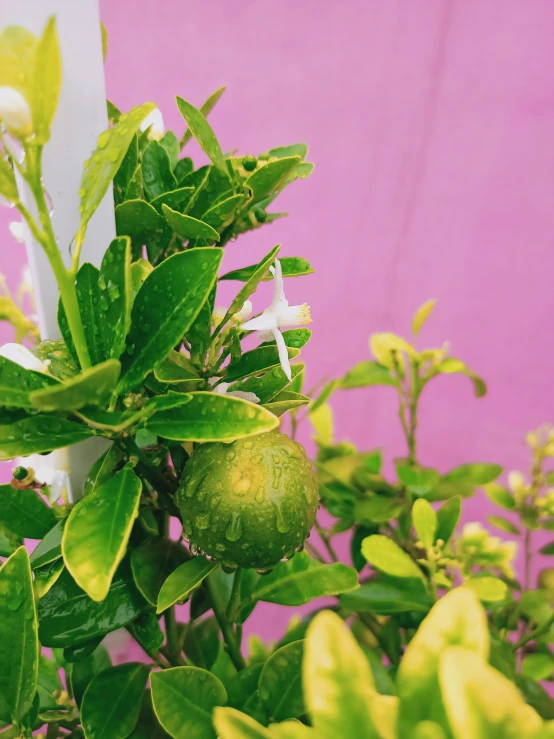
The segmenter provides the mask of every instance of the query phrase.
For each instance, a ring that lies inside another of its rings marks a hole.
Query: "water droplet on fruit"
[[[225,531],[225,538],[229,541],[234,542],[240,539],[242,535],[243,531],[243,525],[242,518],[239,513],[233,511],[232,516],[229,522]]]

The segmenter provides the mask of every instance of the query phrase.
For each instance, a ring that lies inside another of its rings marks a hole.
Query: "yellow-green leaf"
[[[228,175],[224,157],[216,137],[204,114],[182,98],[177,96],[176,100],[179,109],[188,126],[188,129],[211,161],[223,174]]]
[[[392,333],[379,333],[373,334],[370,338],[370,348],[377,362],[391,370],[397,369],[403,365],[402,352],[412,357],[415,353],[414,348],[402,338]]]
[[[63,383],[59,383],[43,389],[30,392],[30,401],[34,407],[44,411],[62,411],[77,410],[86,405],[102,405],[108,401],[117,384],[121,369],[121,363],[115,359],[111,359],[84,371]]]
[[[54,16],[50,16],[35,53],[35,66],[32,84],[32,96],[30,102],[36,143],[43,144],[47,142],[50,136],[50,129],[57,107],[62,81],[62,61]]]
[[[426,549],[430,549],[433,545],[437,526],[437,515],[429,502],[422,498],[418,498],[414,503],[412,510],[412,517],[415,530],[419,539],[424,545]]]
[[[11,203],[19,203],[19,197],[15,177],[12,166],[4,157],[4,155],[0,152],[0,195],[6,199]]]
[[[390,576],[402,578],[415,578],[422,579],[423,575],[420,569],[411,557],[397,545],[388,537],[383,535],[372,535],[363,540],[362,545],[362,552],[367,561],[374,567]]]
[[[205,117],[207,117],[219,100],[227,88],[222,86],[209,96],[199,109],[199,112]],[[180,142],[180,147],[183,148],[193,135],[190,128],[187,127]]]
[[[115,572],[125,553],[134,521],[137,515],[142,487],[141,481],[129,467],[125,467],[79,502],[72,510],[66,524],[62,541],[62,552],[67,568],[78,585],[95,601],[101,601],[106,598]]]
[[[175,569],[164,582],[159,592],[157,606],[157,613],[161,613],[174,604],[179,601],[183,601],[190,593],[197,586],[218,566],[217,562],[210,561],[205,558],[199,556],[185,562]]]
[[[472,589],[477,595],[480,601],[487,603],[501,601],[507,597],[508,593],[508,586],[501,579],[491,576],[486,576],[482,577],[472,577],[465,581],[464,586]]]
[[[424,303],[417,311],[413,319],[412,324],[412,332],[416,337],[419,332],[426,321],[430,315],[436,303],[435,298]]]

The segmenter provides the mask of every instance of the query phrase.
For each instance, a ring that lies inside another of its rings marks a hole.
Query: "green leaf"
[[[371,700],[374,692],[374,683],[370,666],[363,652],[341,619],[330,611],[324,611],[316,616],[308,628],[303,669],[303,681],[306,702],[317,737],[324,739],[335,739],[339,737],[355,737],[359,739],[379,739],[380,735],[374,722]]]
[[[473,590],[481,601],[487,603],[502,601],[508,596],[508,587],[505,582],[495,577],[489,576],[477,577],[472,577],[465,581],[464,586]]]
[[[83,499],[72,509],[66,524],[62,541],[62,548],[64,560],[69,571],[77,584],[95,601],[103,601],[108,594],[114,574],[125,553],[134,521],[138,513],[142,484],[131,468],[125,467]]]
[[[119,168],[114,177],[114,192],[116,205],[125,199],[129,199],[128,191],[137,170],[140,172],[138,153],[138,135],[135,134],[130,144]]]
[[[34,580],[36,595],[40,600],[52,587],[60,576],[64,568],[63,560],[60,558],[50,563],[38,568],[34,568]]]
[[[51,508],[47,506],[42,497],[34,489],[17,489],[8,484],[0,485],[0,521],[11,532],[22,538],[43,539],[56,524],[57,520]]]
[[[38,43],[35,54],[30,105],[32,113],[34,136],[34,143],[43,144],[47,142],[50,136],[50,128],[56,111],[62,80],[62,63],[55,21],[55,17],[51,16],[47,22],[44,32]]]
[[[244,185],[252,191],[252,202],[257,203],[282,189],[287,183],[289,177],[297,167],[301,160],[299,156],[292,156],[271,161],[255,170],[245,182]]]
[[[131,245],[127,236],[113,239],[104,255],[100,269],[99,280],[100,295],[99,304],[101,311],[101,324],[106,350],[106,358],[119,358],[125,347],[125,340],[130,327],[130,320],[132,300],[131,267]]]
[[[453,357],[448,357],[433,367],[432,374],[462,374],[470,378],[473,383],[475,395],[477,397],[483,397],[487,391],[487,387],[484,380],[473,372],[461,361]]]
[[[41,654],[39,658],[37,691],[39,696],[39,705],[41,711],[58,709],[59,705],[54,694],[63,689],[63,687],[58,672],[58,668],[56,664]]]
[[[195,666],[207,669],[211,669],[221,651],[220,631],[217,621],[214,616],[197,622],[193,625],[191,624],[187,630],[184,642],[183,649],[188,660]]]
[[[165,635],[161,628],[154,609],[149,609],[138,616],[137,619],[127,626],[127,630],[135,640],[147,654],[157,653],[165,641]]]
[[[24,547],[20,547],[3,565],[0,571],[0,720],[8,723],[21,721],[31,707],[37,687],[39,656],[40,652],[37,634],[37,621],[32,579],[28,553]]]
[[[33,391],[30,395],[32,405],[42,411],[64,411],[77,410],[88,404],[97,405],[103,405],[107,403],[116,386],[121,370],[120,362],[115,359],[110,359],[86,370],[65,382],[40,390]]]
[[[219,679],[205,670],[195,667],[178,667],[152,673],[151,678],[152,698],[155,712],[163,728],[175,739],[217,739],[212,723],[212,712],[215,707],[225,704],[227,699],[225,688]]]
[[[112,180],[119,168],[134,136],[144,118],[156,107],[154,103],[146,103],[132,109],[129,113],[121,115],[117,123],[110,129],[100,134],[98,141],[98,147],[89,160],[85,163],[79,192],[81,221],[79,232],[83,239],[86,226],[102,200]]]
[[[522,675],[517,675],[515,679],[516,684],[519,690],[522,694],[529,705],[534,708],[543,719],[552,721],[554,718],[554,699],[552,699],[541,685],[532,679]]]
[[[171,606],[178,602],[185,600],[193,589],[197,587],[219,564],[199,556],[185,562],[175,569],[164,582],[159,592],[157,604],[157,614],[161,613]]]
[[[14,362],[4,357],[0,357],[0,394],[2,405],[9,408],[33,408],[29,396],[31,392],[57,385],[57,381],[45,374],[26,369]]]
[[[410,465],[397,464],[397,473],[400,480],[405,486],[409,492],[416,496],[422,496],[427,497],[433,492],[439,481],[440,477],[438,471],[433,468],[426,468],[414,467]]]
[[[430,315],[433,310],[436,303],[435,298],[424,303],[417,311],[413,319],[412,324],[412,332],[414,336],[417,336],[419,332]]]
[[[306,396],[296,393],[288,391],[283,391],[278,395],[269,403],[263,406],[274,415],[278,417],[291,410],[296,410],[310,403],[310,399]]]
[[[181,214],[163,203],[162,208],[163,214],[170,227],[184,239],[205,239],[211,241],[219,241],[220,237],[219,233],[207,223],[187,215]]]
[[[152,271],[145,280],[134,301],[131,319],[131,327],[127,341],[127,349],[122,358],[123,374],[119,387],[119,392],[127,392],[139,384],[147,374],[162,362],[191,326],[215,283],[217,272],[222,255],[222,249],[193,249],[170,257]]]
[[[151,693],[149,689],[144,692],[139,717],[134,731],[129,735],[129,739],[170,739],[170,737],[161,726],[154,711]]]
[[[414,503],[412,510],[412,517],[415,530],[419,539],[424,545],[426,549],[430,549],[434,544],[437,525],[437,516],[431,505],[424,498],[419,498]]]
[[[549,542],[549,543],[543,546],[539,551],[541,554],[548,555],[554,555],[554,542]]]
[[[227,168],[224,157],[216,137],[204,114],[182,98],[177,96],[176,100],[179,109],[188,126],[188,129],[210,160],[223,174],[227,175]]]
[[[494,527],[508,533],[519,535],[520,531],[513,523],[503,517],[495,515],[491,515],[486,518]]]
[[[0,195],[7,199],[11,203],[15,204],[19,202],[19,196],[15,177],[12,166],[5,158],[3,154],[0,154]]]
[[[10,460],[18,456],[27,456],[31,454],[49,452],[55,449],[74,444],[92,436],[94,432],[85,426],[68,420],[47,415],[38,415],[7,425],[0,425],[0,461]]]
[[[300,156],[302,161],[304,161],[308,153],[308,146],[304,143],[300,143],[282,147],[277,147],[269,150],[268,154],[270,158],[281,158],[293,156]]]
[[[408,554],[398,547],[392,540],[385,536],[381,535],[373,535],[366,538],[362,543],[362,552],[364,556],[371,565],[377,569],[391,576],[401,578],[414,578],[423,579],[423,574],[417,565]]]
[[[481,486],[493,482],[502,473],[503,469],[501,466],[495,464],[481,463],[475,463],[471,464],[466,464],[455,467],[443,476],[441,480],[453,482],[462,482],[470,484],[474,486]]]
[[[131,662],[103,670],[92,679],[84,694],[81,711],[81,719],[86,739],[126,739],[135,727],[139,716],[143,695],[150,672],[149,666]]]
[[[100,644],[89,656],[72,664],[68,671],[69,685],[71,693],[77,705],[80,707],[85,693],[86,689],[95,675],[106,669],[111,667],[112,663],[109,653],[104,646]]]
[[[289,381],[281,367],[266,373],[261,377],[251,377],[235,386],[233,389],[245,392],[253,392],[260,400],[260,404],[265,404],[270,402],[291,383]],[[292,374],[292,383],[304,373],[305,366],[302,362],[291,366]]]
[[[174,211],[181,213],[186,209],[195,191],[194,187],[184,187],[164,193],[156,198],[152,201],[152,205],[160,214],[162,211],[162,206],[166,205]]]
[[[215,708],[214,715],[214,724],[220,739],[276,739],[276,733],[265,728],[254,719],[247,715],[233,708],[224,707]]]
[[[157,140],[151,140],[143,153],[142,162],[142,173],[145,193],[150,201],[166,192],[175,190],[177,186],[176,180],[173,174],[169,156],[165,148]]]
[[[126,235],[136,242],[143,242],[154,232],[163,230],[164,226],[164,220],[153,205],[144,200],[136,199],[132,199],[124,202],[116,207],[115,212],[117,234],[120,236]]]
[[[363,585],[340,596],[340,606],[355,612],[371,612],[385,615],[408,612],[428,612],[431,606],[431,602],[423,587],[418,588],[406,586],[405,582],[400,585],[384,580],[377,580]]]
[[[293,642],[282,647],[274,652],[264,665],[259,680],[259,693],[263,703],[272,721],[276,722],[298,717],[305,713],[302,686],[302,661],[304,650],[304,644],[302,640]]]
[[[136,585],[145,598],[153,605],[157,604],[160,590],[167,577],[186,560],[187,553],[181,545],[168,539],[157,538],[132,551],[131,558],[131,566]]]
[[[93,492],[95,488],[107,481],[114,474],[116,469],[124,459],[123,454],[119,447],[114,443],[98,458],[89,471],[87,478],[84,484],[83,495],[86,496]]]
[[[30,555],[30,562],[33,569],[46,565],[62,557],[61,546],[63,531],[66,519],[62,519],[51,528],[42,538],[42,539]]]
[[[283,338],[287,347],[300,349],[310,340],[312,333],[310,329],[305,328],[289,329],[282,332]],[[264,341],[260,346],[276,346],[276,341],[274,340]]]
[[[65,380],[78,374],[79,370],[70,353],[64,340],[60,339],[55,341],[43,341],[32,349],[33,353],[43,362],[49,359],[48,371],[50,375],[59,380]]]
[[[233,382],[251,375],[255,375],[273,368],[280,366],[279,354],[276,346],[262,346],[242,354],[239,360],[231,364],[225,374],[225,381],[229,382]],[[295,359],[300,353],[299,349],[288,348],[288,355],[289,359]]]
[[[167,131],[159,141],[160,145],[165,149],[169,158],[172,171],[175,167],[179,158],[180,148],[179,142],[175,134],[171,131]]]
[[[381,385],[395,386],[398,384],[396,379],[392,376],[388,368],[374,361],[363,361],[354,366],[340,381],[340,387],[343,389],[354,389],[368,386]]]
[[[461,587],[453,590],[440,599],[433,607],[428,616],[424,619],[404,654],[397,676],[397,686],[400,703],[398,730],[399,736],[409,736],[411,730],[419,721],[432,720],[447,728],[447,724],[439,686],[439,661],[445,649],[451,645],[460,645],[486,660],[488,656],[489,646],[489,634],[486,614],[475,593],[469,589]]]
[[[185,408],[177,408],[156,413],[146,421],[145,427],[163,438],[179,441],[228,441],[272,430],[279,425],[278,419],[264,408],[236,397],[219,395],[208,392],[195,392],[190,395],[191,399]]]
[[[436,540],[441,539],[445,544],[449,541],[457,526],[461,511],[461,498],[456,495],[445,502],[437,511],[437,523]]]
[[[101,602],[96,602],[89,598],[85,592],[80,589],[68,572],[64,570],[56,582],[44,597],[40,600],[38,608],[39,622],[39,636],[42,645],[48,647],[67,647],[82,643],[120,628],[135,620],[138,615],[147,608],[147,604],[135,587],[131,573],[127,567],[122,567],[114,578],[106,599]]]
[[[225,91],[226,87],[222,86],[209,96],[199,109],[203,116],[207,117],[211,111],[215,106]],[[180,147],[183,148],[193,135],[189,127],[188,129],[187,127],[180,142]]]
[[[484,486],[484,490],[487,497],[497,505],[507,510],[514,510],[516,506],[515,500],[511,492],[502,486],[495,483],[490,483]]]
[[[275,260],[280,249],[280,245],[277,245],[260,261],[249,278],[244,286],[239,292],[232,302],[230,307],[227,312],[220,325],[224,325],[229,320],[232,315],[241,309],[247,299],[255,290]]]
[[[291,277],[302,276],[314,273],[315,271],[311,266],[307,260],[299,257],[282,257],[280,260],[282,269],[283,277]],[[247,282],[252,276],[257,269],[259,265],[251,265],[249,266],[226,273],[218,279],[222,280],[234,280],[243,282]],[[270,281],[274,278],[267,271],[262,279],[264,281]]]
[[[351,590],[358,585],[358,576],[356,570],[340,562],[328,565],[315,560],[307,552],[303,551],[296,554],[291,560],[279,563],[269,575],[261,577],[251,593],[241,606],[245,606],[247,602],[262,601],[291,606],[298,606],[308,602],[314,598],[342,593]]]
[[[375,523],[383,523],[397,517],[404,507],[404,503],[400,499],[381,495],[369,495],[355,500],[354,507],[354,514],[356,521],[368,525]]]

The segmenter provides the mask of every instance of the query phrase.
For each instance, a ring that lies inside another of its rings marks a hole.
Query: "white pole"
[[[52,203],[54,228],[65,263],[70,264],[70,245],[79,225],[79,189],[83,164],[95,148],[98,135],[108,127],[99,8],[97,0],[0,0],[0,27],[20,25],[40,36],[48,18],[55,14],[60,42],[63,67],[63,78],[59,104],[52,128],[50,140],[45,147],[43,161],[44,182]],[[26,244],[37,308],[40,332],[43,339],[55,339],[60,337],[57,321],[58,287],[43,249],[26,233]],[[81,259],[99,266],[104,252],[115,235],[115,227],[112,192],[111,187],[88,226]],[[69,448],[72,490],[79,495],[90,466],[107,446],[103,439],[92,439]]]

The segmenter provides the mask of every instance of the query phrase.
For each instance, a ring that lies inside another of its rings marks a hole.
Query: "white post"
[[[52,128],[51,138],[45,147],[43,161],[44,183],[52,202],[53,224],[66,265],[70,264],[70,245],[79,225],[79,186],[84,162],[95,148],[98,135],[108,127],[99,8],[97,0],[2,0],[0,8],[0,27],[20,25],[40,36],[48,18],[55,14],[60,42],[63,66],[63,78],[59,104]],[[60,337],[57,321],[58,287],[43,249],[26,233],[26,244],[37,308],[40,332],[43,339],[55,339]],[[115,226],[111,187],[90,223],[81,259],[99,266],[104,252],[115,235]],[[92,439],[69,448],[72,490],[76,493],[81,490],[90,466],[106,447],[104,439]]]

